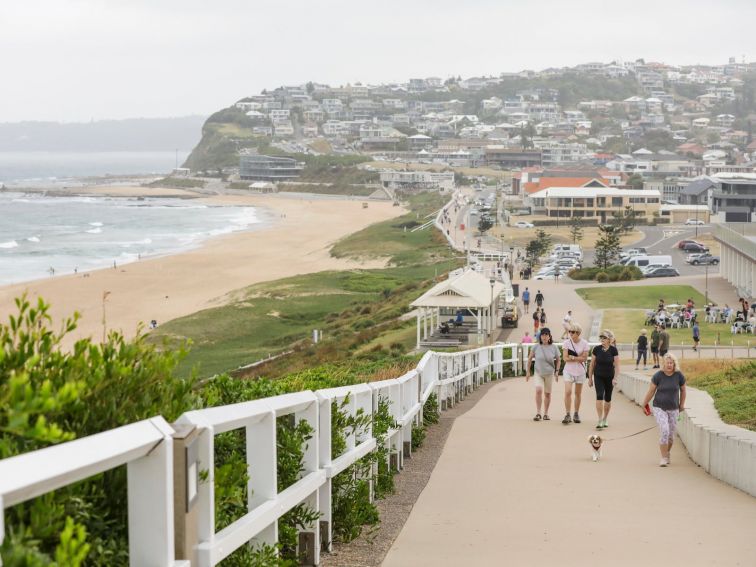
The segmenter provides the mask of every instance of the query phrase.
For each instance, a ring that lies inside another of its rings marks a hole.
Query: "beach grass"
[[[443,206],[444,198],[436,193],[411,197],[409,202],[412,212],[401,217],[373,225],[339,241],[331,252],[340,257],[365,258],[386,258],[392,265],[384,269],[328,271],[260,283],[234,292],[226,305],[206,310],[168,322],[157,329],[152,340],[191,341],[193,347],[178,372],[188,376],[194,367],[202,377],[228,371],[292,349],[302,352],[302,356],[287,356],[281,364],[289,371],[317,364],[319,359],[330,362],[355,356],[356,351],[395,351],[399,345],[410,349],[414,344],[414,325],[399,322],[398,317],[409,310],[409,303],[418,297],[440,277],[461,264],[438,231],[432,227],[413,233],[403,228],[422,223],[426,215]],[[322,331],[324,340],[315,347],[310,343],[314,328]]]
[[[180,375],[188,375],[194,366],[202,377],[224,372],[309,343],[314,329],[322,330],[325,341],[345,345],[330,353],[330,358],[349,357],[348,346],[358,337],[367,342],[380,335],[380,326],[394,323],[399,316],[408,309],[409,302],[419,296],[432,281],[436,272],[445,273],[455,266],[448,262],[438,265],[408,266],[378,270],[331,271],[305,275],[255,285],[235,293],[233,301],[226,305],[179,318],[160,326],[153,334],[153,340],[159,341],[166,337],[170,341],[192,340],[192,348],[179,369]],[[400,339],[391,337],[381,343],[388,348]]]
[[[685,304],[688,298],[693,299],[699,311],[703,311],[705,299],[702,294],[689,285],[652,285],[650,286],[609,286],[585,288],[579,288],[575,290],[590,306],[596,309],[622,308],[641,309],[656,309],[660,299],[664,299],[667,304]]]

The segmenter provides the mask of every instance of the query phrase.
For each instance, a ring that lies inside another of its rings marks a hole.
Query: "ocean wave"
[[[0,248],[5,249],[9,249],[13,248],[18,247],[18,243],[14,240],[10,240],[12,241],[8,241],[0,243]]]
[[[26,240],[30,242],[40,242],[40,238],[37,236],[31,236],[33,237],[28,237]]]
[[[98,234],[102,233],[102,229],[99,227],[98,227],[86,231],[84,232],[91,234]]]
[[[99,227],[103,226],[103,223],[101,222],[90,222],[89,224],[90,226]]]

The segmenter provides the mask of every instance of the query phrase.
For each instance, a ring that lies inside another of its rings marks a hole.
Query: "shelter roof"
[[[452,307],[465,308],[470,307],[481,308],[491,306],[492,290],[489,278],[472,269],[468,269],[456,276],[452,276],[448,279],[437,284],[410,304],[414,307]],[[507,290],[505,284],[496,280],[493,286],[493,296],[496,297]]]

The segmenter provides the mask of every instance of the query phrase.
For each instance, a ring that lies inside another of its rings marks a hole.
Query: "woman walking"
[[[535,360],[534,372],[535,398],[537,413],[533,419],[535,421],[550,420],[548,413],[551,399],[552,383],[558,380],[558,372],[560,364],[560,357],[558,349],[553,343],[550,330],[545,327],[541,330],[539,343],[530,349],[526,371],[526,382],[530,380],[531,372],[530,373],[531,363]],[[543,416],[540,414],[543,400]]]
[[[597,401],[596,406],[598,417],[597,429],[603,429],[608,427],[608,415],[610,411],[613,388],[616,384],[620,369],[618,349],[612,344],[614,337],[612,331],[604,330],[599,336],[601,344],[593,348],[588,376],[589,382],[589,387],[592,387],[595,379]]]
[[[537,335],[540,324],[540,310],[541,309],[537,308],[532,317],[533,317],[534,335]]]
[[[670,453],[673,443],[677,421],[680,411],[684,410],[686,394],[685,378],[680,369],[676,358],[673,354],[667,353],[662,357],[663,367],[653,376],[647,393],[642,404],[645,409],[653,396],[653,415],[659,427],[660,435],[659,445],[661,456],[660,467],[667,467],[670,463]]]
[[[590,349],[588,342],[581,338],[582,328],[579,324],[572,322],[568,330],[569,338],[563,342],[562,348],[565,364],[563,375],[565,387],[564,400],[566,414],[562,421],[565,425],[573,421],[577,424],[581,423],[579,413],[581,402],[582,388],[586,378],[586,363]],[[573,383],[574,385],[574,414],[571,418],[573,402]]]

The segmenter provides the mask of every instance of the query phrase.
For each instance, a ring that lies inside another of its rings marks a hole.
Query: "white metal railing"
[[[128,517],[130,565],[189,566],[187,561],[174,561],[173,457],[173,428],[159,416],[101,433],[6,459],[0,461],[0,501],[2,505],[0,516],[0,544],[5,532],[3,523],[4,509],[120,466],[127,464]]]
[[[475,388],[501,375],[508,364],[516,374],[519,367],[519,344],[498,344],[455,353],[426,352],[415,369],[395,379],[323,390],[305,391],[230,405],[186,412],[176,421],[175,428],[196,431],[192,447],[194,456],[186,459],[186,493],[175,501],[188,503],[184,520],[191,524],[185,531],[197,535],[187,559],[199,567],[213,566],[247,543],[275,544],[278,539],[278,519],[302,502],[321,516],[301,531],[311,533],[312,556],[317,564],[321,548],[330,548],[332,521],[331,479],[373,451],[378,446],[371,427],[347,435],[346,450],[339,455],[332,455],[331,436],[333,402],[350,415],[374,415],[381,402],[387,402],[393,425],[386,437],[389,465],[401,470],[405,458],[411,455],[412,429],[422,425],[422,407],[435,391],[440,408],[451,407]],[[174,523],[182,513],[174,514],[174,436],[178,432],[160,416],[110,431],[0,461],[0,502],[3,509],[126,463],[128,467],[130,566],[188,567],[189,561],[175,559]],[[215,505],[215,435],[236,430],[245,430],[248,477],[246,514],[216,532]],[[293,415],[295,421],[306,420],[314,432],[304,447],[304,471],[294,484],[279,492],[277,486],[277,418]],[[0,539],[2,543],[3,514],[0,514]]]

